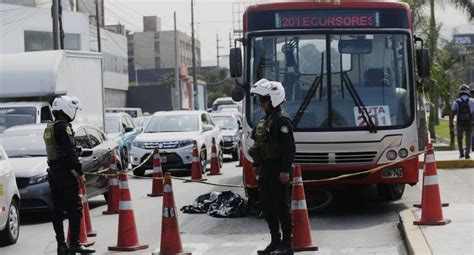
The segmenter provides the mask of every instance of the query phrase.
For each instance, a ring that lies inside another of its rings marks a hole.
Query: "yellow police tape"
[[[336,177],[314,180],[303,180],[303,183],[316,183],[332,181],[338,180],[355,176],[374,173],[379,171],[383,169],[414,158],[433,149],[426,149],[415,154],[405,159],[397,161],[364,171],[348,174],[344,174]],[[107,174],[101,173],[110,170],[106,169],[96,173],[84,173],[87,175],[93,175],[105,177],[113,177],[117,178],[121,174],[125,173],[126,175],[134,177],[140,179],[149,179],[164,180],[166,177],[151,177],[139,176],[123,171],[120,173],[113,173]],[[182,180],[187,182],[191,182],[223,187],[240,188],[245,188],[243,185],[225,184],[200,180],[195,180],[184,178],[176,177],[172,176],[171,179]],[[138,166],[130,170],[130,172],[142,166],[154,154],[150,154],[150,156],[142,163]],[[292,184],[292,182],[289,183]]]

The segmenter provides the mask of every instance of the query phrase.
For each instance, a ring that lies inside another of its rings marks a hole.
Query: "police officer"
[[[258,99],[262,110],[265,112],[265,116],[259,122],[252,132],[252,138],[255,142],[250,151],[254,160],[253,167],[254,173],[258,179],[260,198],[265,219],[269,226],[271,237],[271,243],[264,249],[258,251],[258,254],[293,254],[291,239],[291,217],[289,203],[289,186],[290,174],[295,154],[295,148],[292,123],[290,118],[286,113],[282,112],[281,105],[285,100],[285,92],[284,88],[280,82],[270,81],[262,79],[253,85],[250,92]],[[280,233],[280,225],[282,232],[282,240]]]
[[[79,195],[79,185],[83,185],[85,179],[82,171],[82,167],[78,157],[78,152],[80,152],[80,147],[76,147],[72,127],[70,123],[74,120],[76,113],[80,108],[80,102],[76,97],[63,96],[56,98],[53,102],[52,109],[55,121],[47,124],[44,134],[49,168],[48,173],[48,179],[52,194],[53,210],[52,221],[58,243],[58,247],[57,251],[58,255],[65,255],[69,253],[92,253],[96,251],[88,249],[81,245],[79,241],[80,227],[80,223],[82,215],[82,204]],[[71,233],[71,240],[69,248],[66,246],[63,225],[64,216],[68,217]]]
[[[453,102],[451,114],[450,119],[450,127],[452,131],[453,127],[453,123],[454,115],[457,115],[456,124],[457,139],[460,158],[470,159],[471,143],[471,122],[473,118],[474,106],[474,99],[470,99],[470,87],[464,84],[459,87],[459,98]],[[464,152],[462,139],[465,133],[466,139],[466,149]]]

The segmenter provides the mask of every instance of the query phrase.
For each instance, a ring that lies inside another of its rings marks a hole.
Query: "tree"
[[[228,69],[219,68],[215,68],[205,71],[201,71],[200,78],[206,82],[207,98],[207,106],[212,108],[212,102],[216,99],[220,97],[230,97],[234,84],[233,80],[229,78],[229,73]]]

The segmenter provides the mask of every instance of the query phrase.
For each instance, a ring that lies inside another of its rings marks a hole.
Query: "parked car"
[[[123,108],[108,108],[106,109],[106,113],[114,113],[123,112],[129,114],[132,118],[140,117],[144,114],[142,114],[142,109],[140,108],[130,108],[127,107]]]
[[[240,154],[240,144],[242,133],[242,119],[238,113],[230,112],[219,112],[210,114],[214,122],[221,130],[221,134],[223,138],[223,154],[231,154],[234,161],[239,160]]]
[[[141,131],[143,131],[143,130],[150,120],[151,120],[152,116],[142,116],[140,117],[134,118],[132,119],[136,127],[141,128]]]
[[[0,211],[0,244],[7,245],[15,244],[18,240],[20,227],[20,216],[19,212],[20,200],[20,194],[16,184],[15,175],[12,166],[8,157],[1,144],[0,146],[0,208],[2,208]]]
[[[46,128],[46,124],[33,124],[29,125],[17,126],[6,130],[0,137],[0,142],[3,146],[10,159],[11,164],[15,172],[17,185],[20,191],[21,198],[20,209],[34,211],[38,210],[51,209],[52,205],[47,174],[48,169],[45,144],[43,138],[44,129]],[[104,133],[98,129],[89,125],[82,124],[73,126],[76,141],[83,149],[83,154],[80,158],[82,165],[82,170],[86,173],[94,173],[109,168],[111,155],[117,150],[117,144],[112,140],[108,139]],[[102,195],[107,199],[107,178],[93,175],[86,175],[86,181],[87,197],[91,197]]]
[[[120,154],[123,166],[127,166],[129,159],[129,152],[131,149],[132,142],[141,131],[141,128],[136,128],[133,122],[131,117],[126,113],[121,112],[119,113],[105,113],[105,131],[108,137],[116,141],[119,147]]]
[[[208,113],[204,111],[171,111],[169,112],[156,112],[141,134],[137,136],[132,145],[131,155],[132,165],[134,168],[142,163],[153,151],[156,146],[160,149],[161,163],[164,170],[172,171],[173,170],[191,169],[192,163],[192,141],[196,140],[199,151],[202,172],[207,170],[207,165],[211,160],[212,139],[215,139],[217,147],[219,160],[221,166],[223,161],[222,146],[222,139],[219,128],[215,125]],[[152,169],[153,158],[150,158],[142,167],[135,170],[133,174],[140,175],[144,175],[146,169]]]
[[[241,102],[237,102],[233,101],[231,97],[221,97],[223,98],[218,98],[215,100],[214,101],[212,105],[212,110],[215,111],[219,111],[223,108],[225,108],[224,105],[227,106],[231,105],[229,106],[237,107],[237,111],[240,112],[241,112],[242,104]]]

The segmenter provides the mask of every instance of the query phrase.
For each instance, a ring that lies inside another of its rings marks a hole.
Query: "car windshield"
[[[105,132],[108,133],[119,133],[121,129],[120,128],[120,121],[119,123],[118,119],[106,118],[105,123]]]
[[[236,121],[233,117],[223,116],[213,116],[212,118],[215,124],[223,130],[233,130],[238,129],[238,125]]]
[[[144,132],[147,133],[170,132],[180,132],[199,131],[199,122],[198,115],[163,115],[159,116],[154,116],[147,125]]]
[[[262,78],[282,82],[286,92],[286,102],[282,107],[292,118],[297,119],[296,129],[324,130],[382,128],[407,126],[414,117],[414,107],[411,99],[413,88],[410,84],[408,63],[409,41],[408,36],[404,34],[305,34],[307,35],[264,36],[252,37],[250,67],[251,65],[250,81],[251,85]],[[249,97],[251,122],[256,124],[263,115],[258,100]],[[363,118],[363,112],[372,118]]]
[[[12,131],[4,133],[0,135],[0,143],[4,148],[7,154],[10,158],[21,157],[25,157],[46,156],[46,150],[44,141],[43,136],[44,130],[33,129],[35,130],[24,130]]]

